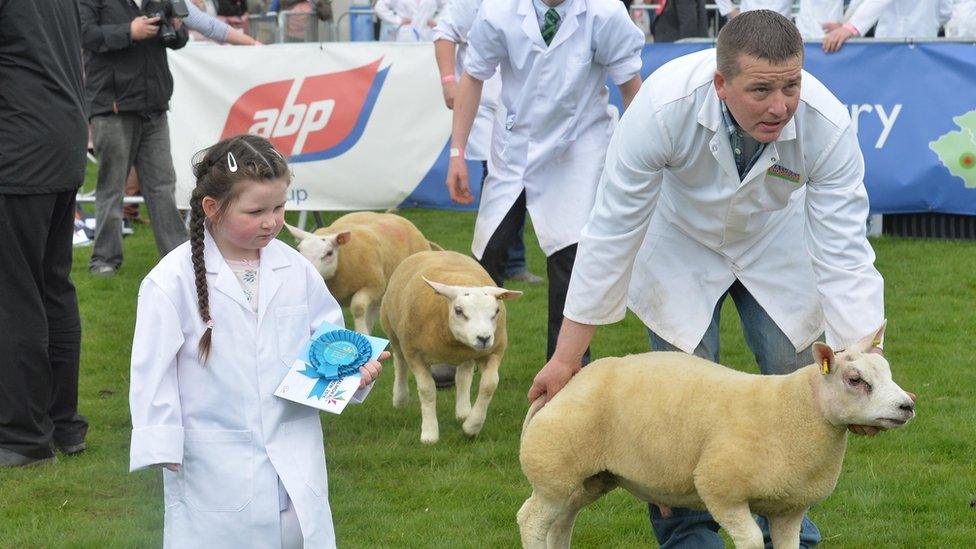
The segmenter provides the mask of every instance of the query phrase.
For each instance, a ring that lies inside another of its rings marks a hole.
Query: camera
[[[178,18],[183,19],[188,16],[188,11],[185,0],[160,0],[154,11],[149,14],[150,17],[158,17],[160,30],[159,33],[160,38],[168,45],[174,43],[178,40],[176,31],[170,23],[171,18]]]

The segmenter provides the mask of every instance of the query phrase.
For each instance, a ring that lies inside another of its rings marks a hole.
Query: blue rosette
[[[308,353],[309,362],[301,374],[318,380],[307,396],[321,398],[326,388],[330,382],[358,372],[359,368],[370,359],[372,352],[372,347],[368,339],[360,334],[350,330],[340,329],[323,333],[311,342]]]

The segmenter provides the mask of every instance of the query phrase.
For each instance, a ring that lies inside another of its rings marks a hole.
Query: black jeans
[[[87,420],[77,412],[81,326],[76,293],[70,278],[75,207],[75,190],[58,193],[31,195],[0,195],[0,282],[0,447],[29,457],[44,458],[52,455],[51,444],[68,445],[83,442],[87,429]]]
[[[553,356],[563,318],[566,295],[576,254],[577,244],[572,244],[547,257],[548,291],[548,313],[547,360]],[[480,262],[498,286],[503,286],[505,279],[504,275],[509,256],[509,249],[513,240],[524,225],[526,213],[526,196],[523,190],[488,241]],[[582,364],[588,364],[590,356],[590,352],[587,348]]]

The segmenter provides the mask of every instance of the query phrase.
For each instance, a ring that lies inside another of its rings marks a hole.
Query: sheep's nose
[[[901,410],[909,413],[913,413],[914,411],[915,406],[914,402],[911,402],[900,405],[899,408]]]
[[[479,345],[483,347],[487,347],[491,339],[491,336],[476,336],[477,341]]]

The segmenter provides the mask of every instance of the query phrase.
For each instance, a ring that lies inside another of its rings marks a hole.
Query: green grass
[[[972,547],[976,542],[976,511],[969,503],[976,495],[976,352],[973,348],[976,248],[972,242],[942,242],[886,238],[875,241],[879,268],[886,278],[888,327],[887,350],[898,383],[919,394],[918,417],[908,427],[870,439],[853,437],[835,494],[810,513],[825,535],[825,547]],[[341,416],[324,415],[332,510],[339,542],[344,547],[516,547],[519,541],[514,515],[530,491],[517,466],[518,434],[526,408],[525,394],[535,373],[544,364],[546,303],[545,287],[514,284],[526,295],[509,303],[509,349],[501,370],[501,380],[480,437],[468,441],[453,417],[453,391],[438,392],[441,441],[432,447],[419,444],[420,408],[414,391],[407,410],[392,409],[392,363],[388,366],[365,405],[351,407]],[[80,407],[91,423],[87,453],[44,468],[0,471],[0,547],[152,547],[162,545],[162,497],[159,471],[127,474],[129,431],[128,366],[138,284],[157,259],[150,229],[141,227],[125,241],[125,264],[115,279],[94,279],[85,272],[91,248],[76,249],[73,274],[78,290],[84,329],[81,370]],[[574,538],[577,547],[643,547],[655,545],[643,504],[619,489],[581,513]],[[429,238],[450,249],[468,252],[474,214],[418,210],[403,211]],[[598,330],[594,356],[646,351],[646,338],[639,322],[631,315],[623,322]],[[738,319],[728,300],[722,321],[723,363],[745,370],[758,371],[741,340]],[[529,265],[533,271],[544,275],[544,259],[529,231]]]

